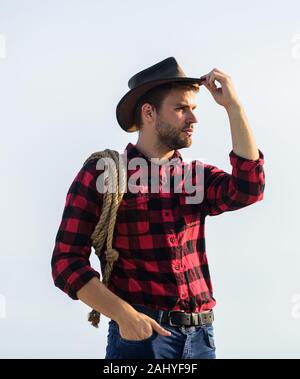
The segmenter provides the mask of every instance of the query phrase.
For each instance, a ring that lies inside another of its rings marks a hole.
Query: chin
[[[190,138],[187,140],[183,141],[182,145],[184,145],[184,147],[190,147],[192,144],[192,139]]]
[[[185,143],[178,144],[176,148],[175,146],[174,149],[188,148],[189,147],[192,145],[192,142],[183,142]]]

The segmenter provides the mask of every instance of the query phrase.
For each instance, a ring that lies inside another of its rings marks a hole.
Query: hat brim
[[[204,83],[205,79],[201,78],[194,78],[184,77],[180,78],[176,77],[177,78],[170,78],[162,80],[151,81],[133,89],[126,93],[119,102],[116,108],[116,114],[117,120],[122,129],[129,133],[137,131],[137,128],[133,120],[133,112],[136,104],[139,98],[145,93],[149,90],[157,86],[170,82],[183,82],[196,83],[200,85]]]

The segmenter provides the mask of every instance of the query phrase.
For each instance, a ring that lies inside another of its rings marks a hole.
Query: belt
[[[158,310],[147,308],[141,305],[137,304],[131,304],[133,308],[134,308],[138,311],[143,313],[151,317],[157,321],[160,319],[160,322],[168,324],[172,326],[203,326],[212,324],[214,320],[214,315],[213,310],[206,312],[201,312],[195,313],[193,312],[189,313],[182,310]]]

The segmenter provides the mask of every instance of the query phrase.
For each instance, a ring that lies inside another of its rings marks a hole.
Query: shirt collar
[[[140,151],[138,149],[135,144],[129,143],[128,144],[125,149],[127,153],[127,159],[129,160],[137,157],[141,157],[145,159],[150,163],[151,163],[150,159],[146,156]],[[178,150],[175,150],[174,153],[171,158],[167,159],[170,161],[173,159],[179,159],[179,163],[183,161],[181,154]]]

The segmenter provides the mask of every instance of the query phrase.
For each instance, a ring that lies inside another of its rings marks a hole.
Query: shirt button
[[[180,266],[178,265],[176,265],[175,268],[177,270],[179,270]]]
[[[181,297],[184,298],[186,297],[186,293],[182,293]]]
[[[172,237],[170,239],[171,244],[172,243],[176,240]]]

